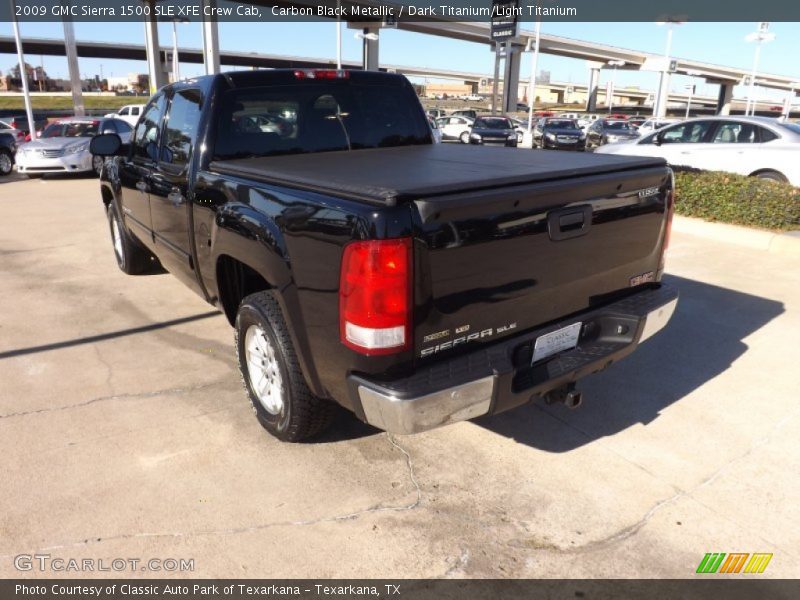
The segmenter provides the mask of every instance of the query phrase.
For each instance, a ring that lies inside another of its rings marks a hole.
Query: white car
[[[4,121],[0,121],[0,132],[10,134],[14,136],[16,143],[20,144],[20,143],[24,142],[26,136],[25,132],[14,128],[11,124]]]
[[[457,140],[466,144],[470,144],[470,133],[474,120],[465,116],[450,116],[437,119],[437,123],[441,132],[443,141]]]
[[[133,127],[135,126],[140,116],[144,111],[146,104],[130,104],[122,107],[115,113],[109,113],[104,116],[108,117],[122,119],[128,123]]]
[[[482,96],[478,94],[471,94],[466,97],[466,100],[473,102],[481,102],[484,100],[483,96]]]
[[[713,171],[722,171],[786,182],[800,187],[800,125],[779,122],[769,117],[720,116],[692,119],[665,127],[637,140],[601,146],[595,152],[609,154],[664,157],[671,166]]]
[[[669,125],[681,122],[681,119],[675,118],[649,118],[638,127],[638,132],[643,136]]]
[[[103,157],[94,156],[88,151],[91,138],[99,133],[114,133],[120,136],[123,143],[129,143],[133,127],[123,120],[111,118],[73,117],[54,121],[47,126],[40,137],[19,147],[15,159],[18,172],[33,178],[49,173],[77,173],[93,171],[99,175],[103,165]]]

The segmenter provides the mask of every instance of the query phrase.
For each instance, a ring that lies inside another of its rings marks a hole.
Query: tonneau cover
[[[385,205],[393,205],[400,201],[501,186],[531,183],[639,168],[665,166],[664,159],[587,153],[495,148],[457,144],[435,144],[411,146],[215,161],[209,165],[212,171],[264,182],[298,188]]]

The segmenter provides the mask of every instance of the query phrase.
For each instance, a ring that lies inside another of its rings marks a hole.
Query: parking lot
[[[585,404],[578,411],[536,403],[508,413],[408,437],[389,437],[342,412],[333,431],[314,443],[287,446],[266,434],[254,419],[236,369],[232,330],[222,316],[169,275],[126,277],[116,267],[95,178],[48,178],[28,181],[15,177],[0,179],[0,282],[3,309],[0,325],[0,448],[6,465],[0,497],[0,576],[78,576],[92,573],[17,572],[14,556],[39,552],[66,559],[193,559],[196,577],[691,577],[707,552],[765,552],[775,554],[762,577],[800,577],[800,524],[799,375],[800,277],[796,259],[675,233],[668,259],[668,279],[682,292],[678,310],[667,328],[618,365],[581,383]],[[120,576],[158,576],[134,570]]]

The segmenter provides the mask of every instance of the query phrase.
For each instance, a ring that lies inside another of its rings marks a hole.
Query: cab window
[[[687,122],[661,130],[659,134],[660,140],[662,144],[675,143],[699,143],[704,141],[708,133],[712,123],[708,121],[698,121],[696,122]]]
[[[143,116],[138,123],[133,138],[132,150],[133,158],[156,161],[158,155],[159,133],[161,121],[165,109],[166,99],[163,92],[153,99],[147,107]]]
[[[201,100],[201,91],[193,89],[177,91],[172,98],[168,115],[165,123],[163,145],[161,155],[161,161],[177,166],[183,167],[189,162],[192,146],[195,139],[200,118]]]

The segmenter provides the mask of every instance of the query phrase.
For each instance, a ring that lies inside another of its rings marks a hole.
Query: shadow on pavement
[[[647,424],[657,418],[662,410],[728,369],[749,348],[742,340],[785,311],[782,303],[760,297],[675,276],[665,276],[664,281],[680,289],[680,299],[676,311],[667,327],[645,343],[632,354],[602,373],[583,380],[577,385],[584,393],[584,403],[578,410],[570,410],[560,405],[547,406],[541,400],[497,416],[477,419],[476,423],[485,428],[530,446],[551,452],[566,452],[603,437],[612,435],[637,423]],[[573,431],[566,434],[556,420],[568,425]]]

